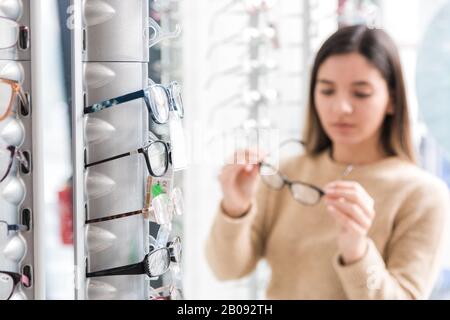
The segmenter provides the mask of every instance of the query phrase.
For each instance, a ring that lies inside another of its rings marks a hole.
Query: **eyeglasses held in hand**
[[[141,262],[134,264],[87,273],[85,277],[121,276],[119,275],[137,275],[146,274],[149,278],[159,277],[168,271],[170,266],[171,262],[178,263],[181,261],[182,250],[180,237],[176,237],[173,241],[168,243],[166,247],[158,248],[150,251]]]
[[[11,80],[5,79],[0,79],[0,121],[2,121],[12,114],[14,102],[16,97],[19,97],[21,104],[24,108],[25,112],[28,113],[29,107],[28,100],[19,82]]]
[[[19,283],[22,283],[24,286],[29,287],[30,285],[28,277],[25,277],[27,276],[12,272],[0,271],[0,300],[8,300],[10,299]]]
[[[30,162],[22,151],[18,148],[14,146],[10,146],[5,150],[0,148],[0,183],[6,179],[10,173],[15,159],[19,162],[22,167],[22,172],[29,172],[30,168]]]
[[[147,168],[150,175],[154,177],[161,177],[165,175],[168,170],[169,164],[170,152],[170,148],[167,143],[161,140],[156,140],[145,146],[136,150],[118,155],[92,163],[86,164],[84,168],[89,168],[97,165],[105,163],[122,158],[138,154],[142,154],[144,156]]]
[[[184,116],[184,109],[181,94],[181,87],[177,82],[173,82],[167,87],[160,84],[152,84],[142,90],[134,92],[94,104],[85,108],[84,111],[85,114],[95,113],[108,108],[124,103],[142,98],[144,99],[147,108],[150,115],[155,122],[159,124],[166,124],[169,120],[169,112],[172,110],[176,112],[182,119]]]
[[[11,48],[18,45],[19,49],[23,50],[27,50],[29,47],[29,28],[26,26],[21,26],[15,21],[11,19],[4,17],[0,17],[0,28],[2,36],[0,38],[0,50],[5,49]]]
[[[292,181],[279,171],[269,164],[263,161],[259,162],[259,171],[262,181],[271,188],[276,190],[280,190],[286,185],[288,186],[293,197],[296,201],[305,205],[311,206],[316,205],[325,194],[323,190],[316,186],[300,181]],[[291,142],[296,142],[303,144],[300,140],[289,140],[284,142],[279,146],[281,147]]]

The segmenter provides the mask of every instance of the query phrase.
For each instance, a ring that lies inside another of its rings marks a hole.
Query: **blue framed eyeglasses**
[[[164,124],[168,122],[169,118],[169,111],[175,111],[182,119],[184,116],[184,108],[181,95],[181,87],[175,80],[167,87],[161,84],[152,84],[141,90],[123,95],[118,97],[99,102],[84,108],[84,114],[89,114],[98,112],[111,107],[131,101],[143,98],[149,113],[154,121],[159,124]]]

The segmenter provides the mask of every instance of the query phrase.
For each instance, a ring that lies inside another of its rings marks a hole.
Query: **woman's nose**
[[[333,108],[336,113],[350,114],[353,113],[353,108],[351,104],[347,99],[343,98],[338,98],[334,103]]]

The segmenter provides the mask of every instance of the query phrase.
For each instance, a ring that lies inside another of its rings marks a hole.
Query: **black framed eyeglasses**
[[[120,276],[121,275],[137,275],[146,274],[149,278],[159,277],[168,271],[170,266],[171,262],[178,263],[181,261],[182,248],[181,247],[181,239],[177,236],[173,241],[169,242],[166,247],[158,248],[151,247],[149,252],[141,262],[134,264],[112,268],[93,272],[87,272],[86,277]]]
[[[277,190],[281,190],[284,186],[288,186],[293,197],[296,201],[304,205],[311,206],[318,204],[321,199],[326,193],[320,188],[314,185],[301,181],[293,181],[270,164],[264,161],[259,161],[259,171],[262,181],[271,188]],[[304,145],[304,143],[300,140],[295,140],[291,139],[280,144],[280,148],[292,142]]]
[[[29,278],[24,275],[19,274],[14,272],[0,271],[0,300],[8,300],[10,299],[19,283],[21,283],[25,286],[29,288],[30,284]]]
[[[305,205],[311,206],[316,205],[325,194],[323,190],[311,184],[306,183],[301,181],[292,181],[279,171],[269,164],[260,161],[259,168],[260,174],[263,182],[271,188],[276,190],[280,190],[286,185],[288,186],[293,197],[297,201]]]
[[[27,173],[30,171],[30,164],[29,157],[28,153],[23,152],[17,147],[13,146],[9,146],[5,149],[0,150],[0,183],[6,179],[10,173],[15,159],[19,162],[21,166],[22,172]]]
[[[149,113],[154,121],[159,124],[166,124],[169,120],[169,112],[173,110],[182,118],[184,117],[184,108],[181,93],[181,87],[175,80],[167,87],[161,84],[153,84],[141,90],[123,95],[118,97],[99,102],[84,108],[84,113],[87,114],[95,113],[108,108],[131,101],[143,98]]]
[[[170,152],[170,146],[165,142],[161,140],[156,140],[151,142],[147,145],[143,147],[133,151],[121,154],[105,159],[84,165],[86,169],[94,166],[116,160],[122,158],[138,154],[142,154],[144,156],[147,168],[150,175],[154,177],[161,177],[165,175],[168,170],[169,166]]]

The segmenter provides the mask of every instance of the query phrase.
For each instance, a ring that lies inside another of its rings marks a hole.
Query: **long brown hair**
[[[309,88],[308,110],[303,138],[305,142],[306,152],[311,155],[316,155],[332,146],[332,142],[325,132],[320,121],[316,108],[314,94],[316,87],[318,69],[329,56],[356,52],[362,55],[374,66],[378,69],[387,83],[394,108],[394,113],[386,115],[382,128],[381,137],[381,143],[387,154],[393,156],[399,156],[415,163],[415,159],[410,130],[410,124],[407,99],[402,69],[399,54],[395,43],[387,33],[380,29],[371,29],[363,25],[358,25],[341,28],[329,37],[317,53],[312,69]]]

